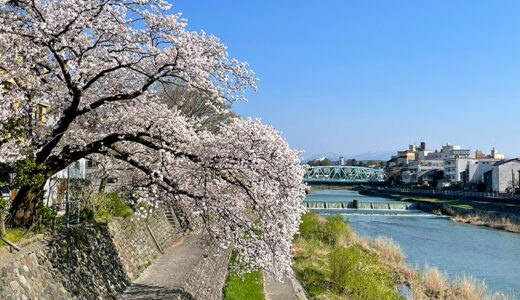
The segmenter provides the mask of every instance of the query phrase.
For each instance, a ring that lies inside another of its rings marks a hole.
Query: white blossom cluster
[[[160,0],[0,0],[0,82],[11,82],[0,94],[0,162],[11,163],[29,153],[34,154],[36,163],[42,164],[47,178],[77,159],[87,157],[107,162],[113,160],[131,170],[136,194],[140,201],[154,207],[159,203],[171,204],[192,228],[204,227],[221,247],[234,247],[240,255],[244,266],[262,269],[279,280],[285,272],[291,272],[291,240],[297,229],[304,209],[301,203],[305,193],[299,152],[292,150],[273,127],[264,125],[258,120],[236,118],[221,124],[217,132],[200,129],[203,119],[183,116],[160,101],[158,94],[161,85],[170,84],[190,87],[204,93],[213,109],[223,109],[222,103],[243,100],[246,88],[256,89],[254,74],[245,63],[228,57],[226,48],[215,36],[185,30],[186,22],[179,14],[168,14],[169,4]],[[36,104],[43,98],[50,104],[49,113],[56,121],[45,125],[45,130],[37,130],[33,118]],[[14,139],[9,130],[9,122],[14,119],[23,121],[27,130],[24,139]]]

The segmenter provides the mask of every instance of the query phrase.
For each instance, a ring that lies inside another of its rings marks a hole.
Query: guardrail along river
[[[389,237],[398,243],[407,257],[407,262],[412,266],[418,264],[421,269],[426,265],[437,267],[440,271],[446,271],[451,279],[465,275],[470,275],[479,280],[484,280],[490,290],[509,294],[520,300],[520,234],[464,224],[451,221],[447,218],[415,210],[380,210],[344,209],[334,208],[330,209],[315,209],[321,213],[342,214],[345,218],[349,218],[351,226],[357,233],[375,238],[379,236]],[[345,190],[318,190],[313,194],[307,196],[305,202],[351,202],[355,199],[361,202],[384,202],[391,203],[395,201],[389,199],[361,195],[355,191]]]

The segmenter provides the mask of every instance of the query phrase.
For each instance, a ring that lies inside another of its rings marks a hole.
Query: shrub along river
[[[350,220],[351,227],[359,234],[375,238],[379,236],[389,237],[398,243],[406,256],[410,266],[418,265],[421,270],[426,264],[446,272],[451,279],[465,275],[470,275],[479,280],[483,280],[490,290],[505,293],[520,299],[520,234],[503,231],[454,222],[445,217],[441,217],[418,210],[379,210],[339,209],[317,209],[319,213],[333,214],[340,213]],[[345,190],[322,190],[317,189],[314,194],[306,196],[306,202],[349,202],[355,199],[361,202],[396,202],[390,199],[360,195],[357,191]]]

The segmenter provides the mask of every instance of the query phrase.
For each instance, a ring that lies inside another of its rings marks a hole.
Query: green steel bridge
[[[307,167],[303,181],[309,183],[336,183],[355,184],[359,184],[382,183],[386,181],[386,176],[384,170],[364,167],[348,166],[317,166],[313,167]]]

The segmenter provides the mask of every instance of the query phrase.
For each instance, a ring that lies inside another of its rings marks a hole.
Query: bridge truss
[[[312,183],[379,183],[387,181],[385,173],[382,169],[376,169],[363,167],[349,166],[317,166],[313,167],[307,167],[303,182]]]

